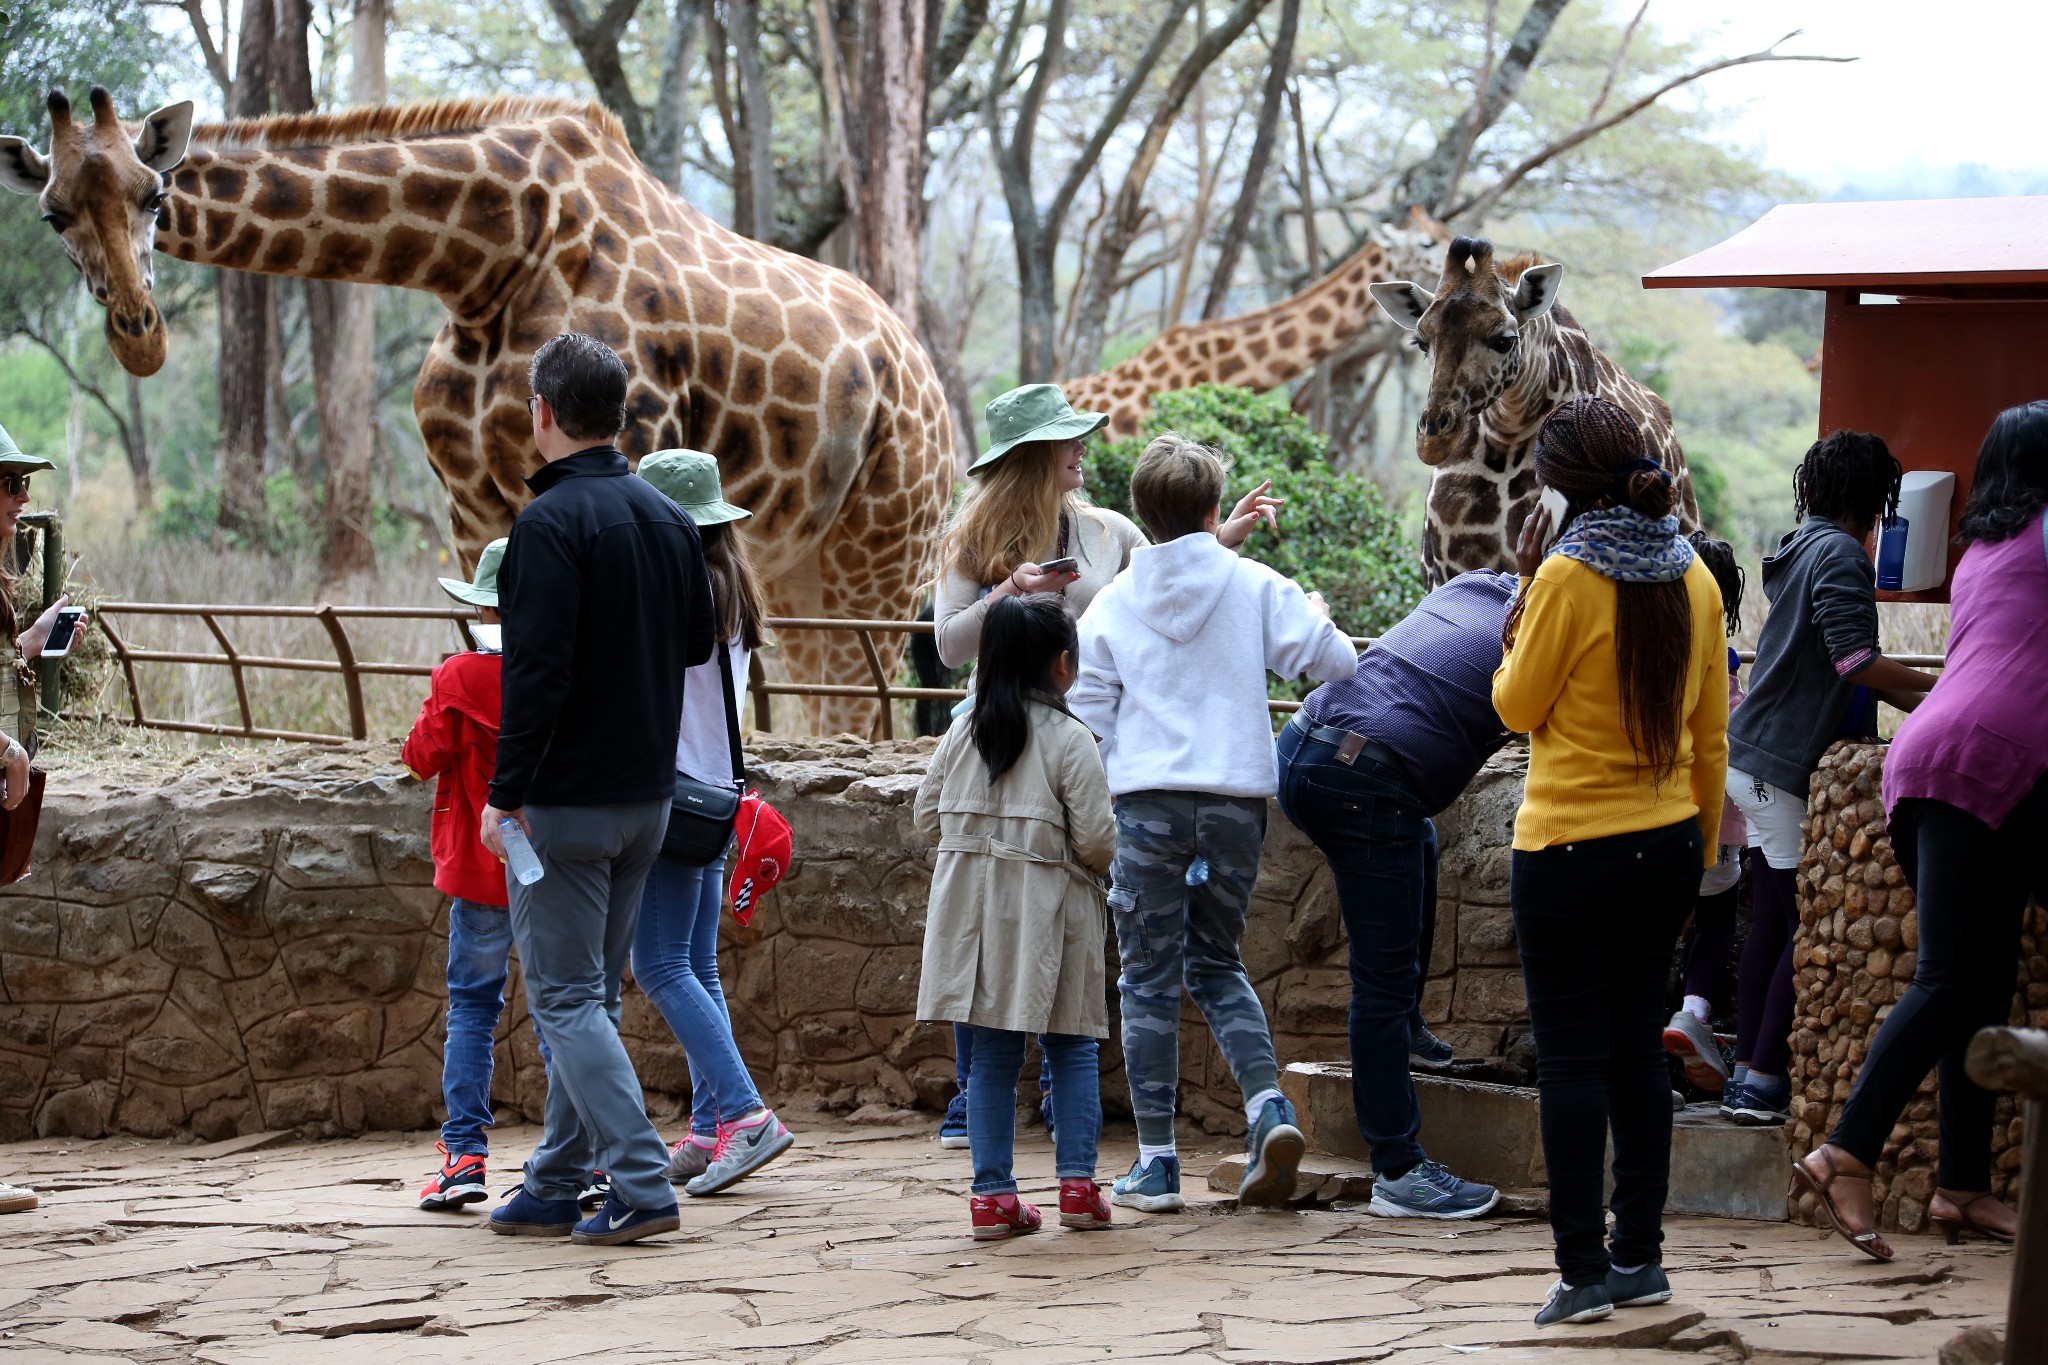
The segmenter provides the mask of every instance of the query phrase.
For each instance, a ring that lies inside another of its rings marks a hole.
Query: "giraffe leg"
[[[800,683],[862,683],[868,679],[858,646],[849,634],[813,630],[787,629],[775,631],[773,654],[764,660],[764,668],[773,680]],[[820,576],[820,550],[814,549],[764,584],[769,612],[774,617],[819,618],[842,614],[828,610]],[[833,734],[852,729],[845,700],[809,697],[779,697],[772,706],[772,730],[779,733]],[[866,733],[864,717],[858,733]]]

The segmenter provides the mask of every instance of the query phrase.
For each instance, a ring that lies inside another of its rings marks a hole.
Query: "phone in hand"
[[[1076,557],[1070,556],[1044,562],[1039,567],[1042,574],[1078,574],[1079,570],[1078,566],[1079,562]]]
[[[464,623],[479,653],[502,653],[502,626],[497,624],[488,624],[477,621],[468,621]]]
[[[40,657],[57,658],[65,657],[73,643],[79,621],[87,614],[83,608],[68,608],[59,609]]]

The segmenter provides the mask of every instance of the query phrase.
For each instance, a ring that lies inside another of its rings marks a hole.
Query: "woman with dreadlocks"
[[[1723,799],[1728,708],[1719,587],[1679,528],[1672,476],[1646,455],[1634,419],[1604,399],[1581,398],[1561,406],[1542,426],[1533,459],[1538,480],[1566,500],[1565,533],[1545,555],[1549,513],[1531,512],[1515,549],[1522,583],[1504,629],[1505,656],[1493,682],[1493,700],[1504,725],[1532,737],[1528,775],[1514,830],[1510,896],[1537,1056],[1540,1124],[1550,1187],[1550,1218],[1560,1279],[1536,1319],[1537,1325],[1604,1319],[1614,1308],[1663,1303],[1672,1295],[1659,1261],[1670,1152],[1671,1110],[1662,1042],[1663,1004],[1671,945],[1714,856]],[[1603,1157],[1610,1134],[1615,1152],[1612,1245],[1603,1245]]]
[[[1933,677],[1883,657],[1879,649],[1875,570],[1864,544],[1879,517],[1894,514],[1903,472],[1880,437],[1842,430],[1811,446],[1794,475],[1794,509],[1800,523],[1762,565],[1762,582],[1769,604],[1745,702],[1729,724],[1729,797],[1744,816],[1750,845],[1762,854],[1752,858],[1752,919],[1738,971],[1736,1073],[1723,1095],[1722,1113],[1740,1124],[1782,1124],[1788,1115],[1790,1042],[1795,999],[1792,952],[1798,917],[1795,889],[1811,778],[1826,748],[1838,738],[1876,737],[1875,699],[1909,711],[1934,683]]]

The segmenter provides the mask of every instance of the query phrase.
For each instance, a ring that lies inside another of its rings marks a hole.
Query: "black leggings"
[[[2043,778],[1995,830],[1959,808],[1931,799],[1900,800],[1890,820],[1895,853],[1917,893],[1918,957],[1913,983],[1879,1029],[1830,1140],[1874,1168],[1892,1128],[1930,1069],[1939,1066],[1939,1183],[1947,1189],[1973,1193],[1991,1188],[1990,1143],[1995,1097],[1970,1080],[1964,1064],[1968,1045],[1978,1029],[2007,1023],[2013,996],[2025,907],[2029,894],[2048,902],[2048,778]]]
[[[1726,1005],[1730,961],[1737,924],[1739,887],[1730,886],[1727,890],[1697,898],[1693,914],[1693,937],[1687,951],[1683,991],[1685,995],[1701,997],[1717,1008]]]
[[[1750,849],[1748,866],[1752,889],[1752,917],[1739,967],[1736,1058],[1764,1076],[1784,1077],[1788,1071],[1795,996],[1792,950],[1799,923],[1796,889],[1797,870],[1770,867],[1759,849]]]

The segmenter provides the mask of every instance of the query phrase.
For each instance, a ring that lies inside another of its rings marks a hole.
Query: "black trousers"
[[[1876,1165],[1887,1136],[1929,1070],[1939,1066],[1939,1183],[1952,1190],[1975,1192],[1991,1188],[1990,1142],[1996,1097],[1971,1081],[1964,1066],[1968,1046],[1978,1029],[2007,1023],[2014,992],[2024,910],[2029,894],[2048,903],[2048,778],[2043,778],[1995,830],[1953,805],[1929,799],[1899,800],[1889,825],[1897,858],[1916,891],[1919,931],[1914,982],[1879,1028],[1830,1140],[1867,1164]]]
[[[1586,840],[1512,855],[1511,902],[1537,1056],[1540,1121],[1550,1194],[1550,1218],[1559,1270],[1568,1286],[1601,1283],[1610,1265],[1603,1212],[1605,1153],[1610,1132],[1615,1150],[1611,1264],[1635,1266],[1660,1260],[1662,1212],[1668,1184],[1671,1128],[1670,1087],[1661,1039],[1670,947],[1696,897],[1703,870],[1702,839],[1697,823],[1690,819],[1659,829]]]

